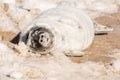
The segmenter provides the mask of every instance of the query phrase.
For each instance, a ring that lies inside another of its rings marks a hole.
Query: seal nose
[[[42,32],[39,36],[39,43],[44,47],[48,47],[50,42],[50,37],[49,33],[45,32]]]

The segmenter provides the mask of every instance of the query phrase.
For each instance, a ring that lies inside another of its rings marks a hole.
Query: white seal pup
[[[92,21],[88,15],[79,9],[71,7],[58,7],[46,11],[42,13],[36,18],[24,29],[21,32],[19,36],[20,37],[19,42],[24,42],[28,47],[30,49],[34,52],[40,53],[41,54],[45,54],[50,52],[59,51],[65,53],[65,55],[74,56],[79,56],[83,55],[83,53],[82,51],[89,47],[92,42],[94,38],[94,25]]]

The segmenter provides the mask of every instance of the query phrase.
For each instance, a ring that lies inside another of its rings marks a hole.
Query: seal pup
[[[24,42],[28,47],[28,48],[34,52],[36,52],[42,54],[46,54],[50,52],[60,51],[61,52],[65,53],[65,55],[72,56],[80,56],[84,54],[82,51],[89,47],[92,42],[94,38],[94,32],[95,34],[94,26],[93,22],[88,15],[81,10],[77,8],[69,7],[58,7],[46,11],[42,13],[36,18],[26,27],[10,42],[16,43],[20,42]],[[17,41],[15,40],[19,38],[19,40]]]

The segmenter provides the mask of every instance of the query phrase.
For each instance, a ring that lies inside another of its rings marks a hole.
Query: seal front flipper
[[[20,39],[20,36],[21,32],[19,32],[10,42],[14,44],[18,44]]]
[[[81,51],[77,50],[75,51],[71,51],[65,52],[64,51],[65,55],[70,56],[79,57],[84,55],[85,53]]]

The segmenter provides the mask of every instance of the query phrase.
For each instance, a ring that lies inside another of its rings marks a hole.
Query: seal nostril
[[[43,42],[43,40],[39,40],[42,42]]]
[[[42,39],[44,36],[45,35],[41,35]]]

